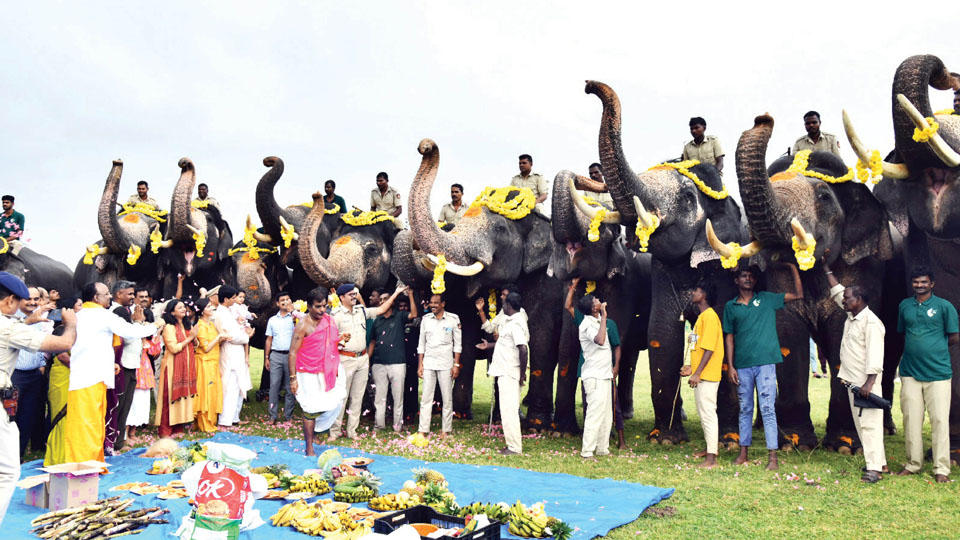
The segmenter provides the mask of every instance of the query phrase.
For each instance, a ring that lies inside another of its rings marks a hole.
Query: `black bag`
[[[885,399],[872,393],[865,397],[860,394],[860,387],[852,385],[848,385],[849,390],[853,393],[854,399],[854,406],[862,408],[891,409],[892,403]]]

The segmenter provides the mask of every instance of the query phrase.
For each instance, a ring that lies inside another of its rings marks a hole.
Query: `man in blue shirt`
[[[13,385],[19,389],[18,409],[15,419],[19,432],[20,453],[22,457],[29,442],[33,451],[44,451],[48,429],[48,423],[45,417],[45,407],[47,392],[47,384],[45,374],[48,353],[20,350],[12,378]],[[40,307],[40,293],[36,287],[28,287],[29,297],[20,300],[19,309],[24,317],[28,317]],[[46,321],[27,325],[49,335],[53,328],[52,323]]]
[[[948,346],[960,341],[957,310],[949,302],[932,294],[934,279],[932,271],[920,265],[911,271],[911,282],[915,295],[902,301],[899,306],[897,331],[905,334],[904,349],[899,369],[901,385],[900,395],[906,451],[906,463],[899,475],[917,474],[921,469],[923,462],[923,446],[922,429],[925,411],[930,417],[935,480],[939,483],[947,483],[950,470],[949,447],[949,419],[952,383],[952,369]]]
[[[292,313],[293,305],[289,293],[282,291],[277,296],[278,313],[270,318],[267,324],[264,351],[264,370],[270,371],[269,413],[271,421],[277,424],[279,415],[279,395],[282,384],[286,392],[284,410],[285,420],[291,420],[295,403],[295,394],[289,390],[289,351],[296,323]]]

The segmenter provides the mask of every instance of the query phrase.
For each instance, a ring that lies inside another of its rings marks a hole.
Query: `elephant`
[[[214,206],[195,207],[191,202],[195,179],[195,166],[189,158],[181,158],[178,163],[181,173],[173,192],[168,226],[164,239],[153,244],[160,249],[159,275],[163,283],[163,297],[170,298],[175,294],[177,287],[177,274],[185,275],[183,295],[197,297],[201,288],[209,289],[223,283],[231,271],[229,251],[234,243],[229,225],[222,217],[219,209]]]
[[[892,86],[892,108],[895,142],[895,149],[883,160],[879,160],[879,152],[872,152],[858,137],[849,116],[844,110],[845,129],[849,141],[861,161],[883,177],[874,192],[884,205],[893,223],[904,240],[903,256],[900,260],[903,278],[895,289],[900,298],[912,295],[906,275],[908,269],[918,265],[928,266],[936,277],[935,293],[960,309],[960,248],[957,244],[960,236],[960,116],[950,115],[951,111],[933,113],[930,103],[929,87],[941,90],[960,90],[960,75],[949,71],[938,57],[931,55],[917,55],[905,59],[896,70]],[[960,377],[953,377],[950,416],[950,438],[951,460],[960,463]],[[955,373],[960,373],[960,345],[950,345],[951,364]],[[884,373],[892,373],[900,361],[900,354],[891,355],[888,348]],[[883,389],[884,397],[893,398],[893,383],[885,379]],[[927,122],[932,117],[939,126],[936,130]],[[902,337],[888,326],[887,334]],[[918,132],[920,142],[914,139],[915,128]]]
[[[160,298],[163,293],[158,265],[160,256],[151,249],[151,232],[155,230],[161,234],[166,231],[168,214],[149,207],[123,205],[119,214],[115,211],[123,167],[122,159],[113,160],[98,207],[98,223],[101,239],[87,248],[87,252],[77,264],[73,276],[73,287],[78,291],[87,283],[99,281],[110,287],[118,280],[132,281],[149,290],[153,298]]]
[[[284,163],[279,157],[271,156],[263,159],[263,164],[270,169],[263,175],[256,188],[255,200],[258,214],[263,225],[264,233],[256,233],[255,237],[259,242],[263,242],[279,247],[281,262],[291,268],[293,273],[290,284],[290,291],[294,298],[305,298],[307,292],[315,287],[315,282],[305,271],[300,261],[298,247],[299,238],[304,226],[304,222],[311,209],[311,204],[297,204],[281,208],[275,198],[274,189],[284,172]],[[321,224],[316,230],[315,244],[321,257],[328,257],[330,241],[340,225],[339,215],[333,208],[333,204],[321,204],[321,207],[332,211],[324,214]],[[341,213],[347,209],[338,209]]]
[[[710,218],[716,233],[726,241],[742,242],[746,237],[739,206],[727,193],[719,173],[714,166],[697,162],[663,163],[637,175],[631,168],[624,154],[621,139],[621,108],[619,98],[611,87],[601,82],[587,81],[584,92],[598,96],[603,106],[599,138],[600,163],[606,183],[627,233],[629,245],[652,254],[652,297],[648,330],[651,394],[654,410],[654,425],[648,436],[648,440],[670,444],[688,440],[681,418],[682,401],[679,397],[680,370],[684,360],[684,321],[694,322],[699,314],[690,303],[693,291],[699,282],[710,282],[716,286],[718,304],[712,307],[721,315],[724,302],[735,294],[732,281],[723,270],[718,256],[710,246],[705,231],[705,221]],[[733,447],[737,438],[737,398],[733,386],[722,380],[718,395],[718,408],[721,439]],[[625,417],[633,413],[621,403]]]
[[[591,240],[590,230],[592,221],[600,206],[590,205],[576,192],[577,187],[593,191],[605,191],[603,184],[567,171],[562,171],[555,176],[551,198],[553,247],[548,271],[565,283],[578,276],[585,284],[577,293],[585,292],[593,285],[597,296],[608,303],[608,317],[616,322],[622,338],[617,398],[622,410],[632,410],[633,381],[639,352],[647,348],[647,330],[649,323],[651,292],[651,255],[626,248],[619,223],[604,224],[597,227],[595,240]],[[575,410],[577,380],[576,365],[580,350],[577,329],[571,317],[564,317],[559,346],[559,364],[553,430],[563,433],[578,432]],[[615,209],[605,207],[607,220],[617,221]]]
[[[837,378],[841,342],[846,313],[828,297],[829,285],[818,263],[825,259],[838,280],[847,286],[855,284],[865,287],[873,311],[881,313],[886,262],[894,257],[896,248],[884,207],[865,185],[855,181],[853,170],[847,168],[839,157],[829,152],[801,152],[793,156],[783,156],[766,168],[765,157],[774,122],[770,115],[756,117],[754,126],[742,134],[737,148],[736,167],[743,207],[754,242],[763,246],[756,255],[762,267],[766,267],[767,288],[775,292],[794,291],[792,271],[773,262],[796,259],[801,271],[804,298],[787,304],[777,315],[777,330],[784,361],[777,368],[779,390],[776,407],[781,446],[809,449],[816,446],[817,439],[810,416],[808,392],[809,372],[809,339],[811,335],[831,363],[831,391],[824,446],[848,452],[858,447],[859,443],[848,400],[848,391]],[[711,238],[721,255],[729,256],[732,250]]]
[[[51,290],[58,290],[63,298],[68,298],[77,292],[73,283],[73,274],[66,265],[47,256],[30,249],[17,242],[8,242],[0,237],[0,270],[10,273],[24,281],[28,287],[41,287]]]
[[[460,301],[473,298],[489,288],[498,289],[510,283],[519,286],[530,325],[530,385],[525,399],[528,405],[526,426],[539,430],[548,429],[553,417],[553,385],[561,307],[561,282],[546,273],[552,245],[549,220],[533,211],[533,195],[514,188],[502,188],[489,197],[472,205],[453,229],[447,233],[439,227],[430,212],[430,193],[439,167],[439,149],[434,141],[424,138],[417,147],[423,159],[411,186],[409,217],[413,240],[420,251],[436,262],[440,254],[446,258],[446,272],[462,276],[462,285],[446,294],[458,296]],[[463,341],[462,367],[454,389],[455,412],[469,416],[472,400],[472,385],[476,354],[473,344],[465,337]],[[464,313],[459,313],[463,327],[472,333],[480,323],[475,306],[467,306]]]

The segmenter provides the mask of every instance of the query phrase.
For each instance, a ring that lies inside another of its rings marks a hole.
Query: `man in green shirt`
[[[11,195],[2,195],[2,206],[3,212],[0,216],[0,238],[7,240],[21,239],[23,233],[25,220],[24,215],[14,210],[15,197]],[[0,250],[4,247],[0,245]]]
[[[341,214],[347,212],[347,209],[345,201],[341,196],[335,194],[336,183],[332,180],[327,180],[324,184],[325,195],[323,199],[325,203],[332,203],[338,206],[337,212]]]
[[[754,290],[759,272],[755,267],[742,267],[738,270],[734,281],[738,289],[738,296],[726,303],[723,314],[722,327],[725,337],[724,346],[728,368],[728,378],[737,388],[739,400],[739,434],[740,454],[733,464],[745,464],[748,460],[748,451],[752,441],[752,426],[754,407],[754,388],[757,392],[768,454],[767,470],[778,470],[778,431],[775,407],[777,392],[776,365],[783,361],[776,329],[776,312],[784,307],[784,303],[804,298],[797,266],[787,264],[793,275],[795,293],[774,293]]]
[[[899,369],[901,385],[900,397],[906,448],[906,463],[899,475],[917,474],[922,467],[923,459],[922,429],[925,411],[930,417],[935,480],[940,483],[947,482],[950,470],[949,447],[949,417],[952,381],[951,361],[948,346],[960,341],[957,310],[949,302],[932,294],[934,279],[932,271],[919,265],[911,271],[911,281],[915,296],[904,300],[899,304],[898,331],[905,334],[904,349]]]
[[[387,390],[390,389],[393,399],[393,430],[397,433],[403,426],[403,389],[406,373],[405,338],[405,325],[418,316],[412,290],[408,289],[407,294],[411,311],[394,310],[392,305],[382,314],[376,317],[372,324],[368,325],[368,355],[371,359],[371,366],[375,387],[374,403],[375,407],[375,429],[385,429],[385,423]]]

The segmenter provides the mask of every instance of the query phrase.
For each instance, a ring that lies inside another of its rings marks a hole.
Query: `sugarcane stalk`
[[[117,534],[104,537],[104,540],[111,538],[115,538],[123,536],[132,535],[141,533],[144,529],[138,529],[134,530],[131,530],[123,532]]]

